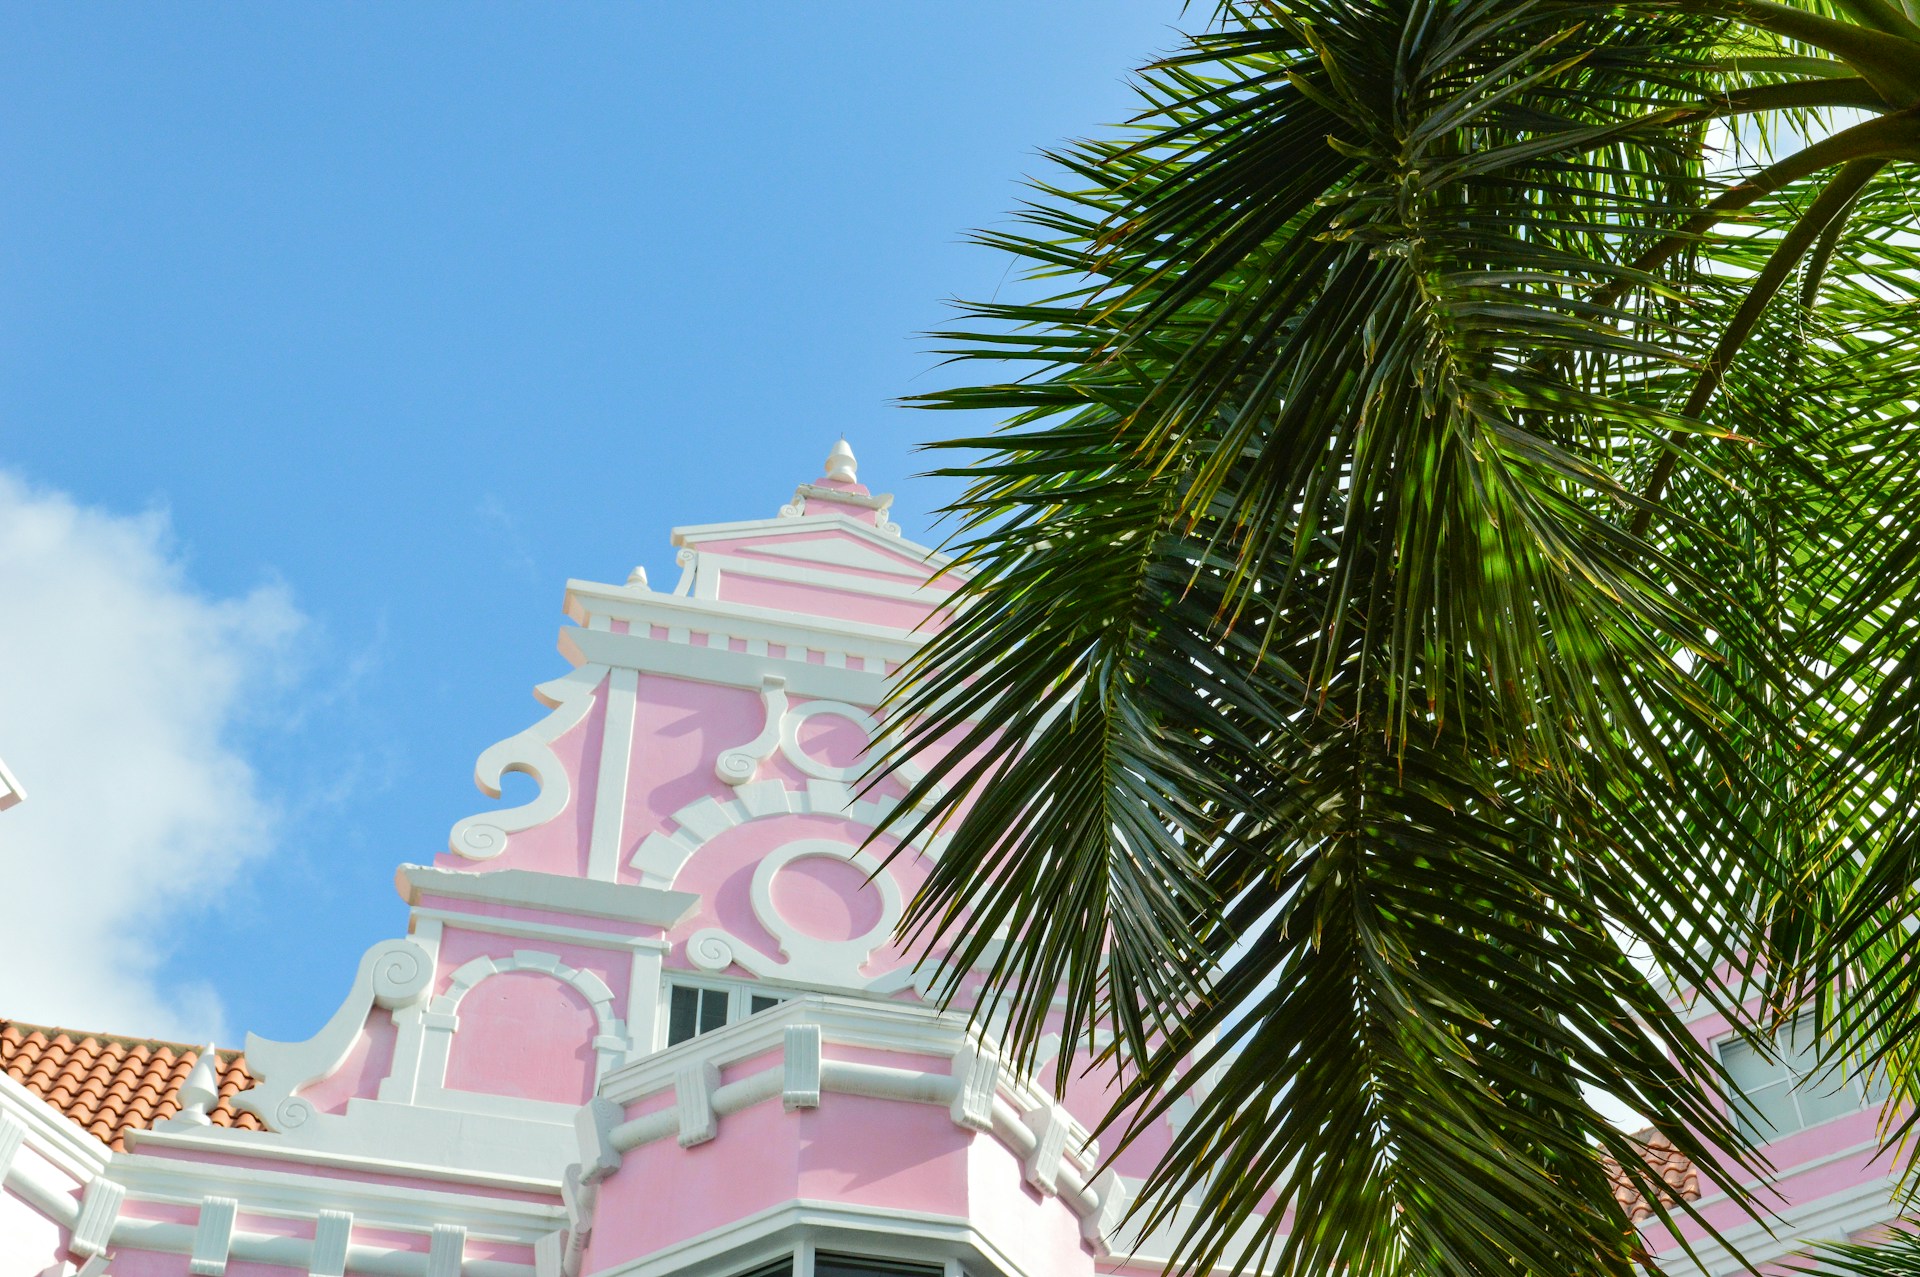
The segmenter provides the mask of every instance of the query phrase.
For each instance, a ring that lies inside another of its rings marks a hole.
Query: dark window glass
[[[898,1261],[822,1254],[815,1257],[814,1277],[942,1277],[943,1266],[909,1263]]]
[[[704,1033],[726,1026],[728,1013],[729,992],[723,990],[707,989],[700,991],[701,1003],[698,1032]]]
[[[750,1003],[750,1014],[756,1014],[779,1005],[784,999],[773,996],[756,994],[751,996]]]
[[[741,1274],[738,1277],[791,1277],[793,1270],[793,1261],[791,1257],[786,1257],[754,1269],[749,1272]]]
[[[698,1013],[701,990],[685,986],[673,986],[670,990],[668,1045],[674,1045],[692,1038],[698,1031]]]

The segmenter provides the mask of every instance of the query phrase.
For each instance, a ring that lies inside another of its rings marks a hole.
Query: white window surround
[[[725,1026],[738,1023],[757,1013],[752,1008],[753,998],[770,998],[782,1003],[798,995],[803,990],[783,988],[758,982],[719,978],[674,971],[662,982],[653,1043],[653,1050],[664,1050],[674,1044],[669,1042],[672,1012],[672,992],[676,987],[726,994],[728,1002]]]
[[[1717,1039],[1714,1047],[1735,1089],[1747,1103],[1734,1105],[1734,1118],[1741,1131],[1764,1144],[1869,1108],[1885,1095],[1832,1067],[1822,1067],[1817,1063],[1818,1045],[1814,1036],[1814,1017],[1809,1012],[1788,1023],[1776,1037],[1777,1058],[1773,1058],[1735,1034]]]
[[[481,956],[452,971],[446,990],[432,999],[422,1020],[421,1067],[414,1100],[422,1105],[568,1122],[576,1105],[448,1088],[445,1081],[453,1038],[459,1027],[458,1008],[468,993],[491,976],[515,972],[533,972],[554,978],[573,988],[588,1002],[597,1023],[592,1044],[596,1053],[595,1086],[611,1070],[624,1062],[630,1046],[625,1026],[613,1012],[614,994],[595,972],[570,967],[550,952],[517,949],[509,956]]]

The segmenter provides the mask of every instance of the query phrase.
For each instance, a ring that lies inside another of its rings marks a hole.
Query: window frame
[[[1794,1018],[1772,1036],[1774,1054],[1770,1055],[1738,1033],[1729,1033],[1713,1040],[1715,1057],[1728,1072],[1728,1081],[1734,1093],[1729,1099],[1729,1114],[1738,1130],[1758,1144],[1768,1144],[1872,1110],[1886,1101],[1884,1090],[1878,1093],[1867,1078],[1832,1065],[1815,1072],[1798,1072],[1788,1060],[1801,1057],[1797,1049],[1789,1056],[1782,1044],[1783,1034],[1789,1043],[1801,1032],[1814,1035],[1815,1015],[1810,1010]],[[1808,1120],[1802,1091],[1810,1085],[1824,1086],[1830,1078],[1835,1084],[1808,1098],[1824,1101],[1843,1089],[1856,1101],[1851,1109]],[[1728,1048],[1744,1052],[1768,1068],[1768,1080],[1755,1087],[1742,1086],[1728,1065]],[[1777,1090],[1790,1106],[1796,1125],[1775,1127],[1748,1097]]]
[[[766,985],[757,981],[744,981],[674,972],[663,972],[653,1049],[659,1051],[683,1045],[707,1034],[738,1023],[759,1013],[751,1008],[754,997],[773,997],[776,1006],[797,996],[795,991]],[[687,988],[707,992],[722,992],[728,996],[726,1017],[722,1025],[704,1032],[698,1030],[690,1037],[677,1042],[671,1041],[673,992],[677,988]]]

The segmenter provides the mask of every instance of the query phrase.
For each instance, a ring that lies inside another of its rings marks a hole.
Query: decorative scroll
[[[609,670],[604,665],[584,665],[557,679],[536,686],[534,694],[554,711],[536,724],[488,748],[479,757],[475,770],[476,785],[494,799],[502,796],[501,781],[508,772],[530,775],[541,788],[532,801],[514,808],[481,813],[462,819],[453,826],[449,840],[450,851],[470,860],[492,859],[505,849],[508,835],[545,823],[565,810],[571,797],[571,779],[550,745],[584,718],[592,707],[595,691]]]

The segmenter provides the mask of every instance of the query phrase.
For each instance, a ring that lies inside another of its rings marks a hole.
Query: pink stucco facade
[[[906,790],[856,784],[891,674],[916,651],[959,577],[937,554],[903,540],[837,448],[827,477],[801,486],[775,517],[676,530],[683,576],[675,589],[570,581],[559,648],[571,668],[536,689],[548,714],[481,755],[475,780],[494,796],[507,772],[534,778],[532,800],[476,812],[396,877],[411,912],[407,934],[369,949],[336,1014],[304,1042],[246,1041],[256,1086],[239,1100],[268,1130],[215,1129],[192,1109],[113,1154],[19,1088],[1,1089],[0,1277],[90,1269],[89,1277],[346,1277],[732,1277],[783,1261],[805,1277],[815,1255],[862,1255],[910,1276],[1051,1277],[1158,1271],[1168,1240],[1126,1233],[1124,1207],[1174,1130],[1152,1129],[1110,1167],[1087,1137],[1106,1109],[1108,1078],[1089,1072],[1061,1097],[1001,1062],[992,1037],[924,999],[942,954],[918,966],[891,932],[943,847],[871,838]],[[1781,1146],[1781,1181],[1795,1200],[1856,1199],[1885,1169],[1864,1165],[1870,1115],[1803,1132]]]

